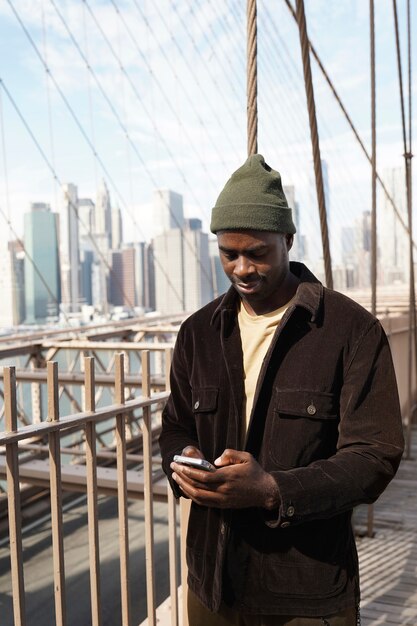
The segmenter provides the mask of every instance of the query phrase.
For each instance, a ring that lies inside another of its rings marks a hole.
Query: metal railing
[[[0,434],[0,445],[5,451],[5,471],[7,486],[11,573],[14,621],[15,626],[26,626],[24,570],[22,542],[22,524],[20,494],[21,471],[19,456],[34,438],[43,443],[42,450],[48,449],[48,465],[51,511],[52,545],[52,561],[55,602],[55,622],[57,626],[63,626],[67,623],[66,612],[66,593],[62,493],[65,486],[65,466],[61,462],[61,435],[74,428],[83,429],[85,434],[85,486],[87,495],[88,543],[88,555],[90,574],[91,622],[93,626],[101,626],[100,555],[99,543],[98,496],[101,488],[98,479],[96,424],[108,420],[114,421],[115,437],[115,493],[117,493],[118,507],[121,612],[121,623],[125,626],[132,625],[131,602],[131,590],[129,584],[129,535],[128,522],[129,476],[126,434],[126,420],[135,411],[140,413],[143,447],[141,471],[145,514],[146,593],[149,626],[156,626],[154,547],[154,484],[153,467],[157,460],[152,455],[152,430],[155,425],[155,408],[165,402],[169,394],[168,382],[163,392],[151,393],[150,358],[148,349],[141,352],[141,395],[125,401],[125,377],[124,354],[117,354],[115,358],[114,388],[115,394],[113,404],[96,409],[96,390],[94,357],[85,357],[84,411],[61,418],[59,411],[59,384],[57,363],[50,361],[47,365],[47,420],[18,428],[18,414],[16,398],[16,371],[14,367],[5,367],[3,371],[5,407],[5,431]],[[171,602],[171,625],[178,625],[178,586],[177,505],[170,489],[166,489],[165,478],[162,490],[168,501],[169,567]],[[167,349],[165,361],[167,382],[172,352]]]

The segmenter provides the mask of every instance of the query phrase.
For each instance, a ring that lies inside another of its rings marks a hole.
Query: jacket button
[[[290,517],[294,516],[295,512],[295,510],[294,506],[291,505],[287,508],[287,512],[286,513],[288,517]]]
[[[290,526],[290,522],[289,521],[285,521],[281,523],[281,528],[285,528]]]
[[[314,404],[310,404],[307,408],[307,413],[310,415],[315,415],[317,410]]]
[[[199,401],[196,401],[194,405],[194,409],[196,410],[198,409],[200,404]]]

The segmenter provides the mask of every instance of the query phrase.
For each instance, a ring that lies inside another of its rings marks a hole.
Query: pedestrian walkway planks
[[[360,564],[362,599],[361,606],[362,626],[417,626],[417,448],[417,431],[414,430],[410,459],[404,459],[395,478],[381,497],[374,505],[374,537],[358,537],[357,541]],[[355,513],[355,527],[358,531],[366,526],[367,507],[359,507]]]

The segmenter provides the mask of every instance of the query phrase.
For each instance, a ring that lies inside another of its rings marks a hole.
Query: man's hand
[[[190,498],[199,505],[222,508],[236,508],[259,507],[269,509],[275,509],[279,504],[279,494],[277,484],[271,475],[263,470],[259,464],[250,453],[227,449],[214,463],[218,469],[213,472],[208,472],[172,462],[171,467],[174,471],[172,476],[186,496]],[[187,456],[197,456],[202,459],[202,454],[198,449],[189,447]]]
[[[184,456],[196,458],[204,459],[204,456],[200,450],[194,446],[189,445],[191,446],[187,446],[182,450],[181,455]]]

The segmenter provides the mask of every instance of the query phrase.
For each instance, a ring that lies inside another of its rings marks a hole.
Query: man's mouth
[[[234,285],[238,291],[244,294],[249,294],[257,292],[261,286],[263,280],[259,278],[259,279],[247,282],[242,282],[234,281]]]

